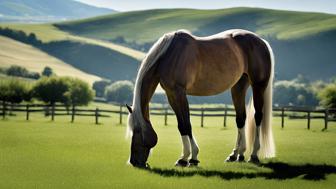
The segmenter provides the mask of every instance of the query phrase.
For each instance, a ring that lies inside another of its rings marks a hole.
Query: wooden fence
[[[69,107],[62,105],[53,105],[53,106],[42,104],[10,104],[2,101],[1,105],[0,116],[1,114],[4,120],[6,116],[12,115],[16,112],[24,112],[26,116],[26,120],[30,120],[30,114],[38,112],[43,113],[53,121],[54,121],[56,116],[69,116],[71,122],[74,122],[77,116],[89,116],[94,117],[96,124],[99,124],[99,117],[109,117],[113,114],[117,114],[119,117],[119,123],[122,124],[123,116],[128,114],[127,109],[122,105],[116,105],[118,110],[110,110],[97,108],[93,109],[85,109],[81,107]],[[310,129],[312,119],[324,119],[324,130],[328,129],[328,122],[336,121],[336,109],[322,109],[302,107],[293,107],[290,106],[286,107],[273,107],[273,117],[281,117],[281,127],[284,128],[286,117],[290,119],[307,119],[307,129]],[[223,126],[227,127],[227,117],[235,117],[235,112],[232,106],[225,105],[224,107],[215,108],[190,108],[190,115],[193,116],[200,117],[200,126],[203,127],[206,117],[223,117]],[[153,115],[163,116],[164,120],[164,125],[168,125],[168,117],[176,114],[167,106],[163,107],[152,107],[150,113]]]

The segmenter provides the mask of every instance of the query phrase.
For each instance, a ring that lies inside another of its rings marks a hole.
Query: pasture
[[[173,166],[180,154],[181,147],[179,134],[174,116],[169,116],[168,126],[164,126],[163,116],[152,116],[152,122],[159,137],[159,141],[148,161],[152,170],[142,170],[131,167],[126,164],[129,153],[129,141],[125,139],[125,125],[119,125],[119,118],[116,114],[109,118],[102,118],[101,124],[95,125],[92,117],[77,117],[75,123],[70,123],[69,116],[57,116],[56,120],[52,122],[40,113],[32,114],[32,121],[25,121],[24,115],[12,116],[0,121],[0,188],[160,188],[217,188],[221,187],[230,188],[296,188],[300,186],[306,188],[334,188],[336,184],[336,141],[336,126],[335,122],[330,123],[328,130],[322,132],[324,125],[323,120],[313,120],[311,124],[311,130],[306,130],[306,122],[302,120],[286,120],[286,129],[281,129],[280,118],[275,118],[273,126],[278,157],[263,161],[259,166],[247,163],[223,163],[235,144],[236,130],[233,118],[228,118],[228,126],[223,129],[222,118],[206,118],[204,128],[199,127],[199,117],[192,117],[193,129],[201,150],[200,155],[201,165],[197,168],[177,168]],[[127,122],[125,115],[123,123]]]

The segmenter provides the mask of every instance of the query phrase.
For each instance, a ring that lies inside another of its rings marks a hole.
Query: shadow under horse
[[[257,166],[267,168],[272,172],[260,172],[250,173],[227,171],[210,170],[206,169],[198,168],[194,170],[189,170],[185,171],[182,169],[173,169],[151,168],[146,170],[150,172],[165,177],[191,177],[196,175],[206,177],[218,177],[224,180],[240,179],[245,178],[253,179],[254,178],[260,178],[281,180],[292,179],[300,177],[305,180],[312,180],[317,181],[326,179],[326,175],[332,174],[336,174],[336,166],[332,165],[320,164],[310,164],[294,165],[283,162],[271,162],[267,163],[262,163]]]

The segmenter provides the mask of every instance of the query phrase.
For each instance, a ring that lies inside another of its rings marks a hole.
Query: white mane
[[[139,121],[140,125],[144,125],[146,124],[143,116],[141,105],[141,91],[142,81],[145,75],[149,70],[157,61],[163,53],[165,53],[168,48],[170,45],[174,36],[175,32],[171,32],[166,34],[159,39],[151,48],[142,62],[136,79],[134,92],[133,101],[133,111],[128,121],[128,131],[127,135],[130,136],[130,132],[132,132],[135,126],[133,121]]]

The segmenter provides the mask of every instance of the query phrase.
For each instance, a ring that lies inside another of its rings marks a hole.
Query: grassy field
[[[199,118],[191,118],[194,125],[193,129],[201,149],[200,156],[201,163],[199,168],[174,168],[174,163],[179,156],[181,148],[180,140],[174,116],[169,116],[169,126],[164,126],[162,116],[152,116],[152,121],[159,138],[159,142],[149,159],[152,170],[140,170],[126,165],[129,153],[129,141],[125,140],[125,125],[118,125],[119,119],[117,115],[107,118],[100,119],[101,125],[94,125],[94,117],[76,117],[75,123],[70,123],[70,116],[57,116],[54,122],[49,121],[49,118],[45,118],[39,113],[31,114],[31,121],[25,121],[24,114],[0,120],[0,188],[159,188],[217,188],[221,187],[232,188],[295,188],[299,186],[305,188],[334,188],[336,184],[336,147],[335,143],[336,131],[336,124],[331,122],[328,131],[322,132],[323,124],[322,120],[314,120],[310,131],[306,130],[305,121],[286,120],[285,129],[281,129],[279,120],[275,118],[274,129],[277,151],[277,157],[269,160],[263,160],[260,166],[244,163],[224,163],[224,159],[230,153],[235,142],[236,132],[233,118],[228,119],[228,128],[222,128],[222,118],[206,118],[204,129],[199,126]],[[125,115],[123,123],[127,122]],[[106,104],[104,108],[109,108]]]

